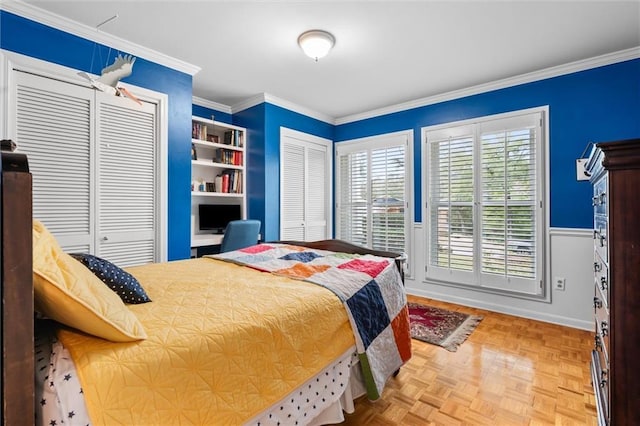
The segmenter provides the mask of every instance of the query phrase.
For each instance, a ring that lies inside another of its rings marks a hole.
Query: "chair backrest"
[[[229,222],[224,233],[221,245],[220,252],[227,252],[254,245],[258,243],[261,222],[258,220],[235,220]]]

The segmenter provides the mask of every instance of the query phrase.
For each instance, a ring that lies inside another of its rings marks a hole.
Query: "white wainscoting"
[[[409,255],[412,275],[405,278],[407,293],[415,295],[522,317],[593,331],[593,239],[592,231],[588,229],[553,228],[549,229],[550,253],[550,265],[545,266],[551,270],[545,274],[545,280],[560,277],[566,278],[565,291],[558,291],[549,286],[551,293],[550,302],[533,300],[453,286],[449,286],[426,281],[424,275],[424,235],[422,223],[416,223],[413,228],[412,251]]]

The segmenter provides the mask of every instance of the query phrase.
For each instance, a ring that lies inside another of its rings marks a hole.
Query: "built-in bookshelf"
[[[196,247],[214,244],[219,244],[220,236],[208,234],[200,230],[199,209],[199,204],[237,204],[241,206],[242,218],[246,218],[246,183],[245,179],[246,149],[246,129],[229,124],[193,116],[192,121],[191,172],[191,246]]]

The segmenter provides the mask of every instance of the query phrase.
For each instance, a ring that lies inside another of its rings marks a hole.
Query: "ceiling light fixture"
[[[301,34],[298,38],[298,43],[306,55],[317,61],[321,58],[327,55],[335,43],[335,39],[333,35],[326,31],[322,30],[310,30]]]

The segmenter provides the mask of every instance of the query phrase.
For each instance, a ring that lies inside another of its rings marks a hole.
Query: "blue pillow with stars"
[[[121,298],[124,303],[131,304],[139,304],[152,301],[146,293],[137,279],[127,272],[106,260],[90,254],[82,253],[69,254],[80,262],[90,270],[112,290]]]

